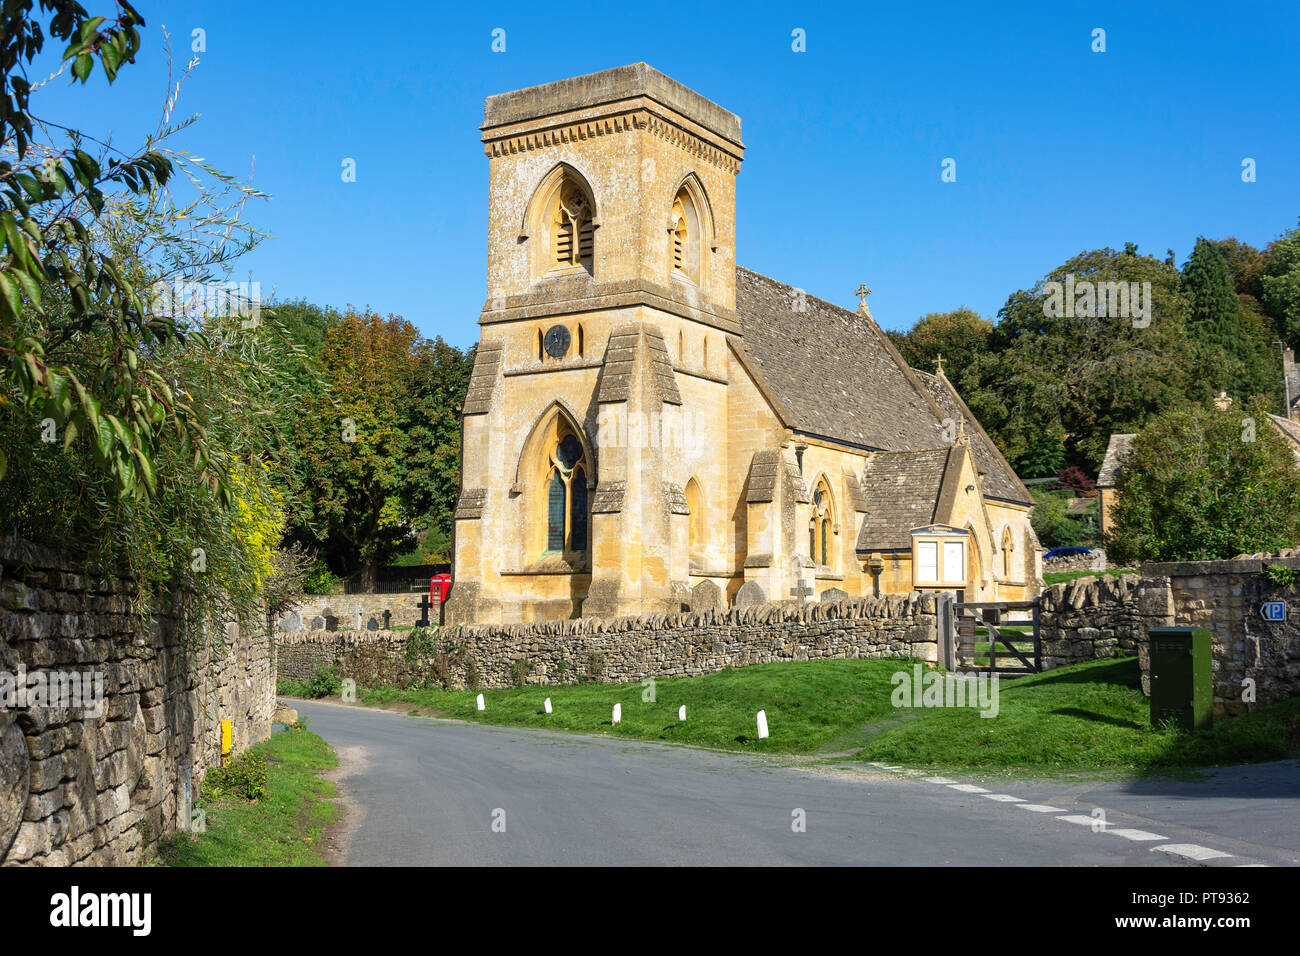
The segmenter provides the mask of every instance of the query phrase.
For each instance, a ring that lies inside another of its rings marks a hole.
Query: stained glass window
[[[564,550],[564,531],[566,504],[566,487],[560,472],[556,469],[550,483],[548,494],[548,528],[547,547],[548,551],[560,552]]]
[[[569,546],[571,551],[584,551],[587,546],[587,490],[584,472],[581,467],[574,471],[570,483],[571,493],[570,538]]]

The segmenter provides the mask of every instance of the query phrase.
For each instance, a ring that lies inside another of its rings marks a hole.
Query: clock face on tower
[[[544,338],[544,346],[546,354],[552,358],[559,359],[566,355],[570,345],[570,334],[567,328],[561,325],[554,325],[546,332]]]

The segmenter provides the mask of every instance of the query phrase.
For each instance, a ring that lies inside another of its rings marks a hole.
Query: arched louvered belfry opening
[[[699,286],[704,286],[708,268],[708,254],[716,245],[713,236],[713,222],[708,200],[701,181],[692,173],[683,181],[674,194],[670,209],[668,234],[669,248],[669,271],[672,278],[688,280]]]
[[[530,258],[534,280],[554,275],[565,275],[582,272],[594,276],[596,233],[599,226],[594,195],[585,178],[574,168],[565,163],[559,163],[542,179],[529,203],[519,238],[530,243]]]

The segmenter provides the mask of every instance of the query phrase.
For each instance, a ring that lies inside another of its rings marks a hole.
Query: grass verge
[[[1168,726],[1151,728],[1148,699],[1141,693],[1137,658],[1083,663],[1032,676],[1000,681],[998,716],[986,719],[970,708],[935,708],[918,710],[918,719],[883,731],[865,742],[855,759],[959,770],[1034,770],[1049,773],[1102,770],[1161,770],[1256,762],[1300,756],[1300,698],[1260,707],[1243,716],[1217,718],[1211,731],[1192,735]]]
[[[264,796],[254,801],[228,792],[214,791],[206,778],[199,803],[206,813],[206,833],[179,833],[161,843],[159,863],[168,866],[308,866],[325,864],[320,838],[325,828],[340,811],[327,799],[335,795],[335,786],[318,775],[336,766],[336,757],[326,742],[300,725],[275,735],[250,750],[264,754],[269,766]]]
[[[488,724],[542,728],[695,745],[725,750],[801,755],[826,755],[860,749],[852,758],[955,770],[1016,770],[1047,773],[1105,770],[1150,770],[1253,762],[1300,756],[1300,699],[1260,707],[1245,716],[1219,718],[1210,732],[1193,736],[1169,727],[1150,728],[1148,699],[1141,692],[1136,657],[1082,664],[1000,682],[997,717],[985,718],[974,708],[895,708],[893,675],[901,671],[911,677],[913,660],[843,660],[757,665],[693,678],[656,680],[652,699],[644,684],[586,684],[539,686],[484,691],[486,711],[477,711],[474,690],[357,688],[360,703],[374,706],[411,705],[417,712]],[[755,718],[759,709],[766,711],[771,737],[757,740]],[[613,704],[621,704],[622,722],[611,724]],[[687,706],[687,721],[678,721],[678,707]],[[543,702],[551,697],[553,713],[545,713]]]

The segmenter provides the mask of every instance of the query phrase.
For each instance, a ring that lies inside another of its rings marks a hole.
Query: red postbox
[[[430,582],[430,589],[429,594],[430,602],[436,605],[440,605],[445,601],[447,593],[451,585],[451,574],[438,574],[431,576]]]

